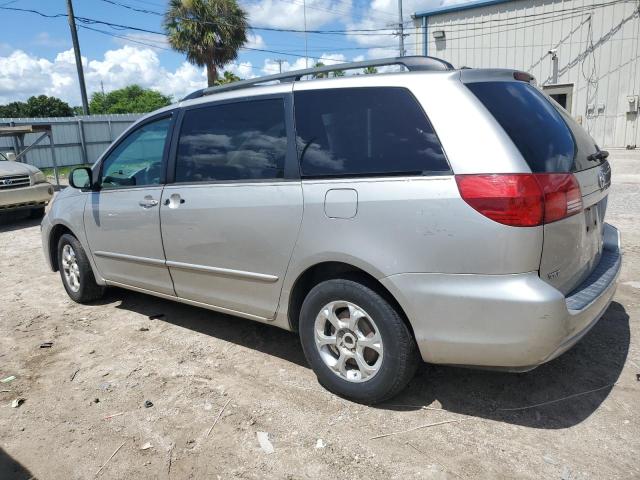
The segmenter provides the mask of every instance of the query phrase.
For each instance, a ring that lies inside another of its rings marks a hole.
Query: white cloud
[[[249,33],[247,35],[247,42],[244,47],[257,48],[265,48],[266,44],[264,40],[261,35]]]
[[[232,62],[224,67],[223,71],[229,71],[243,79],[253,78],[257,76],[254,68],[251,62]]]
[[[173,71],[162,67],[156,52],[149,48],[140,48],[126,45],[121,48],[107,51],[102,60],[89,60],[83,58],[88,93],[100,90],[102,80],[106,92],[135,83],[145,87],[155,89],[165,94],[173,95],[176,100],[194,90],[206,86],[206,77],[204,69],[184,62]],[[20,50],[15,50],[7,56],[0,56],[0,104],[18,100],[24,100],[32,95],[44,94],[58,97],[74,105],[80,104],[78,84],[73,49],[58,53],[53,61],[31,55]]]
[[[304,29],[304,0],[252,0],[242,3],[249,15],[249,21],[252,25],[278,28],[297,29]],[[352,6],[351,0],[306,0],[306,21],[308,29],[314,29],[335,20],[351,16]]]

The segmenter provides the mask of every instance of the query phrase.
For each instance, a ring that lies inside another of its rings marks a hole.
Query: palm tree
[[[363,71],[364,74],[377,74],[378,72],[378,71],[375,67],[369,66],[370,67],[366,67]]]
[[[246,31],[248,27],[246,12],[240,7],[235,0],[170,0],[169,7],[164,19],[164,26],[170,44],[174,49],[186,54],[188,61],[201,67],[206,65],[208,86],[213,86],[217,79],[217,70],[229,62],[236,59],[240,48],[247,42]]]
[[[223,75],[216,80],[215,85],[222,85],[242,80],[240,77],[229,71],[225,71]]]

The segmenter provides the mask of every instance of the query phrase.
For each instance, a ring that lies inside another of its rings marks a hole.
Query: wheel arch
[[[312,288],[323,281],[340,278],[356,281],[374,290],[392,305],[400,315],[415,339],[413,328],[403,308],[394,296],[375,276],[361,268],[345,262],[335,261],[324,261],[311,266],[298,275],[292,287],[288,302],[287,314],[290,330],[298,332],[299,317],[303,301]]]
[[[52,227],[49,236],[48,240],[49,252],[50,260],[53,271],[59,271],[58,260],[58,243],[61,237],[65,234],[69,234],[73,236],[80,241],[79,237],[66,225],[62,223],[58,223]]]

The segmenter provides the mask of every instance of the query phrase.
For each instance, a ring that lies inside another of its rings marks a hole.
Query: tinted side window
[[[418,175],[449,171],[449,167],[437,137],[424,113],[411,93],[404,88],[376,87],[369,88],[327,89],[295,92],[295,112],[298,150],[300,158],[302,175],[307,177],[363,175],[414,174]]]
[[[533,172],[569,172],[574,170],[575,144],[571,133],[561,115],[547,98],[527,82],[481,82],[467,84],[467,86],[491,113],[512,140]]]
[[[284,104],[283,99],[268,99],[209,106],[185,111],[179,139],[176,164],[176,182],[195,182],[233,180],[275,179],[284,177],[284,164],[287,145]]]
[[[102,165],[101,184],[104,189],[138,186],[159,185],[162,171],[163,154],[167,135],[171,121],[170,117],[152,122],[148,123],[130,133],[108,156],[104,161]]]

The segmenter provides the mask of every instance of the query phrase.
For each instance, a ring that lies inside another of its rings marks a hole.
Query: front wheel
[[[309,292],[302,305],[299,325],[300,335],[306,358],[323,386],[332,392],[361,403],[372,404],[381,402],[394,396],[406,386],[413,376],[419,361],[417,347],[409,329],[396,309],[376,291],[360,283],[345,279],[332,279],[318,284]]]
[[[101,298],[104,294],[105,288],[97,284],[90,264],[83,248],[79,241],[73,235],[67,234],[63,234],[58,243],[58,265],[63,285],[70,298],[76,302],[81,303],[87,303]]]

